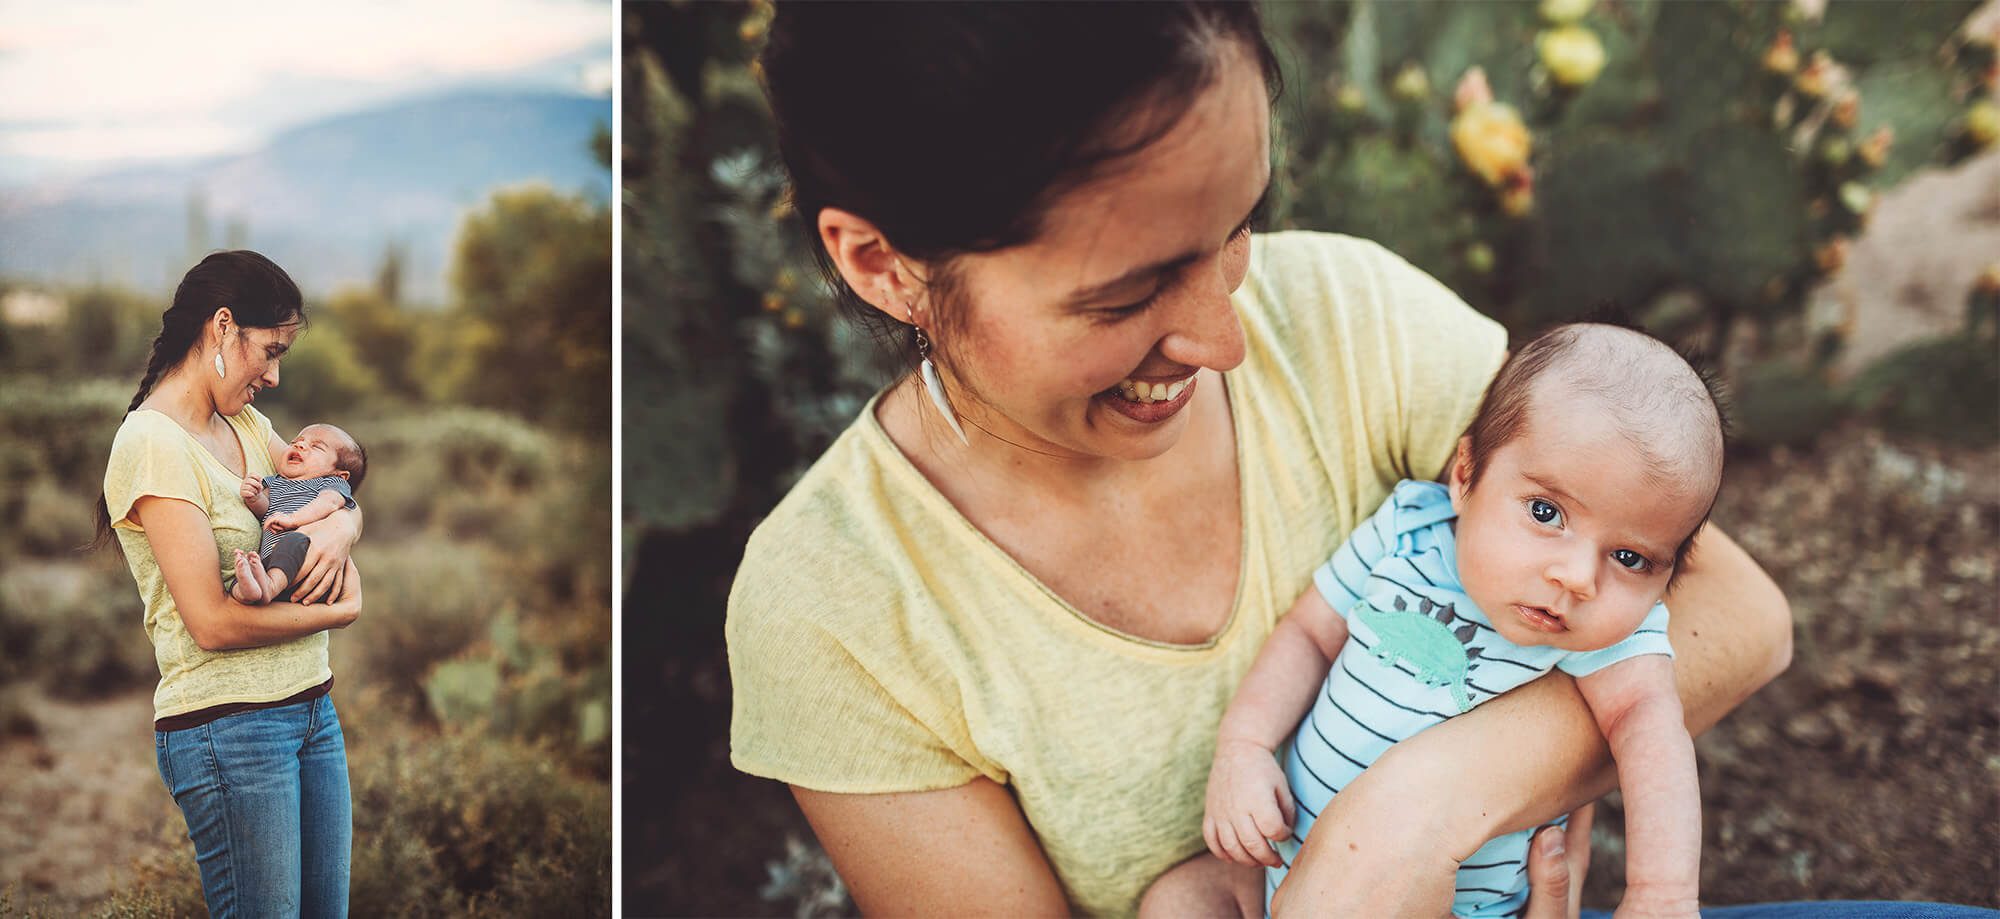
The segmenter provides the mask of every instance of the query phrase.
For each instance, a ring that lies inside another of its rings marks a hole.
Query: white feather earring
[[[930,401],[944,418],[963,444],[969,447],[969,440],[946,397],[941,379],[930,356],[932,344],[921,328],[915,323],[912,306],[906,306],[916,338],[916,343],[921,360],[920,367],[920,381]]]
[[[226,379],[226,374],[224,362],[220,350],[218,350],[214,358],[213,366],[218,377]]]

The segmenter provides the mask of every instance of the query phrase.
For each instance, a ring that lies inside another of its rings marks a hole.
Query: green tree
[[[440,377],[441,394],[461,403],[498,408],[571,431],[601,436],[610,422],[611,314],[611,221],[609,208],[584,196],[562,194],[539,184],[501,190],[462,224],[452,269],[454,337],[460,343]]]

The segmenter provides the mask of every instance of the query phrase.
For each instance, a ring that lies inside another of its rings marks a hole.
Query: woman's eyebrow
[[[1108,281],[1073,290],[1065,299],[1066,304],[1077,305],[1101,298],[1111,292],[1125,287],[1139,280],[1167,274],[1193,263],[1203,257],[1204,252],[1189,252],[1132,269]],[[1250,222],[1265,206],[1270,196],[1275,180],[1275,172],[1268,176],[1263,190],[1251,208],[1235,226],[1239,227]]]

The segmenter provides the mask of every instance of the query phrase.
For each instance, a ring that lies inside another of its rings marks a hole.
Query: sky
[[[504,78],[599,94],[610,93],[615,16],[610,0],[345,0],[335,3],[272,0],[184,3],[135,0],[0,0],[0,182],[20,184],[162,159],[251,151],[278,129],[434,88]]]

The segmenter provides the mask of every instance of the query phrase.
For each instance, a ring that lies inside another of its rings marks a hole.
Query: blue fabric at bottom
[[[196,854],[206,903],[212,916],[345,917],[348,907],[351,836],[351,801],[342,730],[329,695],[305,702],[229,715],[198,727],[156,734],[156,755],[161,776],[183,813]]]
[[[1703,908],[1700,914],[1707,919],[1989,919],[2000,916],[2000,911],[1952,904],[1886,901],[1796,901],[1784,903],[1752,904]],[[1582,910],[1581,919],[1612,919],[1611,910]]]

